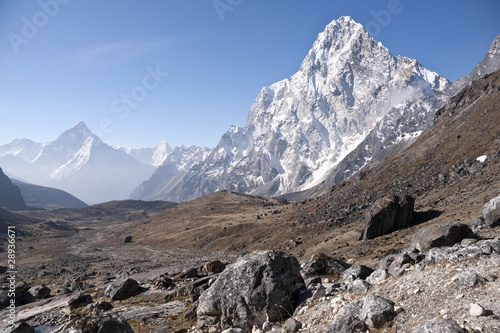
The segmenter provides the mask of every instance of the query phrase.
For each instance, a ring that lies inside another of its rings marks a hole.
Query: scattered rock
[[[388,271],[389,274],[397,277],[401,275],[405,272],[403,266],[407,264],[411,264],[415,263],[415,261],[409,254],[405,253],[402,253],[395,257],[395,258],[389,266]]]
[[[51,290],[45,286],[37,286],[30,288],[28,292],[32,294],[35,299],[44,299],[50,297],[50,294]]]
[[[285,323],[285,332],[288,333],[292,333],[299,332],[299,331],[302,327],[302,323],[293,318],[289,318]]]
[[[315,288],[317,286],[322,284],[322,278],[319,276],[312,278],[308,280],[307,280],[306,284],[307,288]]]
[[[447,222],[428,227],[414,234],[411,241],[411,247],[417,248],[420,252],[424,252],[432,247],[451,246],[458,242],[460,242],[466,238],[474,238],[474,234],[469,226],[456,222]]]
[[[26,282],[24,281],[20,281],[22,282],[17,283],[15,287],[16,292],[17,291],[21,291],[28,292],[29,288],[30,290],[30,285]]]
[[[321,284],[313,294],[312,297],[313,300],[318,300],[326,295],[326,288],[322,285]]]
[[[365,216],[365,227],[359,232],[358,240],[366,240],[371,239],[402,229],[407,228],[413,225],[414,200],[411,196],[407,195],[403,197],[394,196],[382,198],[376,201]]]
[[[203,330],[211,330],[219,331],[232,327],[237,327],[250,330],[253,325],[259,326],[268,321],[273,322],[282,320],[291,314],[296,306],[298,293],[304,288],[304,281],[300,273],[300,265],[295,257],[278,252],[277,251],[257,251],[239,258],[236,262],[226,267],[216,280],[200,297],[197,311],[198,327]]]
[[[174,280],[169,277],[168,274],[161,274],[155,278],[151,281],[153,285],[156,289],[170,289],[176,286]]]
[[[396,257],[395,255],[389,255],[385,257],[379,262],[379,263],[377,268],[379,269],[388,270],[393,261],[397,258]]]
[[[105,296],[109,297],[112,300],[123,300],[135,295],[136,295],[139,290],[139,284],[134,280],[128,277],[127,279],[111,284],[106,288],[105,292]]]
[[[351,283],[347,285],[347,291],[352,294],[363,294],[367,292],[371,288],[371,284],[361,279],[357,279]]]
[[[371,275],[366,278],[366,281],[371,284],[379,284],[386,280],[389,276],[389,274],[386,269],[382,269],[378,268],[380,269],[375,270]]]
[[[309,261],[304,266],[301,272],[302,276],[305,278],[321,275],[327,275],[339,279],[344,271],[350,267],[350,265],[339,260],[331,257],[323,253],[317,253],[312,255]]]
[[[368,295],[364,300],[362,309],[361,310],[360,317],[368,326],[373,327],[377,329],[381,327],[386,323],[391,321],[395,318],[397,314],[394,308],[394,303],[387,299],[374,295]]]
[[[214,260],[216,261],[212,261],[203,266],[202,269],[201,269],[204,274],[209,275],[217,274],[223,272],[227,264],[223,263],[219,260]]]
[[[339,310],[327,332],[332,333],[342,333],[363,332],[367,331],[368,327],[372,327],[378,329],[395,318],[397,314],[395,310],[393,302],[385,298],[374,295],[368,295],[362,300],[354,301],[345,305]]]
[[[126,236],[124,242],[125,243],[131,243],[133,238],[132,236]]]
[[[343,272],[342,277],[344,280],[353,279],[351,280],[361,279],[365,279],[373,273],[373,269],[369,267],[362,265],[354,265],[349,268]]]
[[[414,328],[413,333],[434,333],[438,332],[443,333],[466,333],[466,331],[458,325],[455,321],[447,319],[440,318],[436,318],[436,319],[425,321],[419,324]]]
[[[244,330],[243,330],[239,328],[231,328],[227,329],[221,332],[224,333],[244,333]]]
[[[356,301],[347,304],[340,309],[334,318],[332,325],[328,328],[327,333],[342,333],[363,332],[366,330],[366,326],[363,321],[359,319],[360,314],[363,303],[362,301]]]
[[[199,276],[199,274],[197,268],[191,268],[183,271],[179,274],[179,278],[182,279],[195,278]]]
[[[18,306],[24,305],[35,301],[35,299],[31,293],[24,291],[17,291],[16,289],[14,300],[15,298],[15,305]],[[1,290],[0,291],[0,309],[2,309],[10,305],[11,299],[11,297],[9,297],[9,291],[5,289]]]
[[[472,303],[470,307],[470,308],[469,312],[471,316],[478,317],[486,315],[486,310],[480,305],[476,303]]]
[[[485,224],[490,227],[494,227],[500,225],[500,196],[498,196],[491,200],[482,208],[481,213],[483,217]]]
[[[461,289],[469,288],[477,285],[480,283],[484,282],[485,280],[476,273],[472,271],[464,271],[458,275],[458,281],[460,290]]]
[[[477,243],[478,240],[473,238],[466,238],[461,241],[461,245],[466,246],[467,246]]]
[[[93,302],[91,295],[85,294],[79,294],[68,301],[68,305],[70,310],[73,310],[77,308],[84,307],[88,305]]]
[[[475,217],[477,218],[473,218],[470,222],[469,220],[469,226],[473,228],[475,228],[482,227],[486,225],[484,220],[483,217]]]
[[[124,319],[115,317],[86,316],[80,317],[80,316],[73,319],[63,327],[61,332],[70,332],[115,333],[135,333],[131,327]]]
[[[87,305],[86,308],[92,311],[102,312],[110,310],[114,308],[112,304],[106,301],[97,301],[99,302],[92,303]]]

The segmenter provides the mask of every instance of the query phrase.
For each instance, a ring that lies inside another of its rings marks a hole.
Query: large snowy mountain
[[[161,164],[167,157],[171,149],[166,142],[161,143],[158,147],[134,149],[114,148],[106,144],[89,130],[84,122],[80,122],[63,133],[54,141],[41,144],[25,139],[17,139],[8,144],[0,145],[0,166],[13,177],[35,184],[53,187],[67,191],[84,201],[90,203],[94,203],[112,200],[126,199],[134,188],[150,177],[157,165]]]
[[[385,148],[395,142],[406,141],[417,136],[432,120],[434,107],[445,97],[443,92],[451,85],[446,79],[424,68],[418,61],[404,57],[394,56],[379,42],[373,39],[362,26],[347,16],[331,23],[320,33],[297,73],[291,77],[263,89],[250,109],[245,127],[233,127],[223,135],[218,145],[203,162],[192,167],[175,187],[164,187],[165,196],[159,198],[177,201],[186,201],[211,192],[224,189],[259,195],[278,195],[308,189],[324,181],[335,167],[370,135],[374,144]],[[356,167],[361,167],[371,159],[368,153]]]

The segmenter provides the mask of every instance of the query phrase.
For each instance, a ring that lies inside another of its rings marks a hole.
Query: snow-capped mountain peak
[[[433,117],[429,114],[436,99],[450,85],[446,79],[426,69],[417,61],[404,57],[395,57],[379,42],[372,38],[362,25],[345,16],[327,25],[324,31],[319,34],[301,65],[299,71],[290,77],[262,89],[249,111],[245,127],[231,127],[221,138],[220,142],[203,163],[193,167],[173,189],[168,189],[169,200],[184,201],[221,189],[226,189],[258,195],[278,195],[294,191],[304,190],[319,183],[375,129],[382,134],[376,139],[381,142],[385,140],[382,135],[390,129],[397,131],[402,118],[414,119],[403,131],[416,132]]]

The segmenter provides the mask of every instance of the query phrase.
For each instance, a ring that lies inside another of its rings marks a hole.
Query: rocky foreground
[[[83,333],[160,332],[434,332],[500,332],[500,239],[499,235],[500,213],[500,195],[487,203],[481,211],[482,217],[474,219],[467,225],[456,222],[442,223],[428,227],[414,234],[406,249],[398,253],[389,253],[373,267],[358,264],[354,258],[344,261],[319,252],[301,264],[293,255],[271,250],[256,251],[233,260],[212,260],[202,265],[186,266],[181,271],[159,270],[124,276],[105,284],[74,292],[66,290],[55,295],[45,286],[21,282],[16,285],[16,325],[9,325],[9,305],[8,290],[0,290],[0,304],[4,309],[0,314],[2,332],[79,332]],[[375,207],[377,212],[388,213],[383,209]],[[366,223],[375,224],[376,216]],[[369,228],[365,226],[363,236]]]

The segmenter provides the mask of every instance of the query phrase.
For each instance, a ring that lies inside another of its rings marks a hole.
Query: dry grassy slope
[[[472,162],[479,156],[498,150],[498,143],[494,134],[500,127],[500,71],[488,77],[477,82],[457,95],[443,111],[435,124],[407,149],[399,154],[387,159],[379,165],[335,186],[330,193],[316,199],[303,202],[280,203],[278,199],[255,197],[227,192],[218,192],[178,206],[161,213],[139,226],[123,231],[113,242],[122,242],[123,237],[129,234],[139,243],[164,247],[180,247],[201,250],[220,250],[234,252],[246,252],[262,248],[272,248],[307,256],[316,251],[320,251],[346,257],[356,257],[365,262],[372,262],[389,251],[406,247],[411,236],[415,231],[430,224],[442,221],[455,220],[466,223],[473,217],[478,216],[481,206],[499,192],[500,171],[499,158],[487,160],[478,173],[471,175],[459,169],[467,158]],[[378,198],[392,193],[397,194],[408,193],[416,198],[416,206],[421,224],[406,230],[365,242],[356,242],[356,232],[362,225],[363,215],[368,207]],[[456,178],[450,177],[453,171],[462,174]],[[442,182],[439,177],[441,173],[445,177]],[[268,215],[257,219],[263,212]]]

